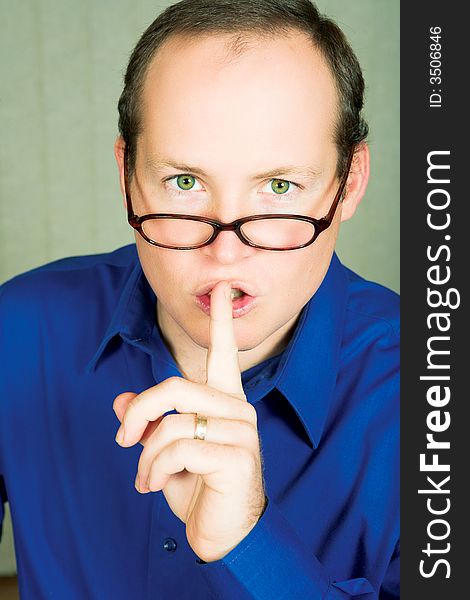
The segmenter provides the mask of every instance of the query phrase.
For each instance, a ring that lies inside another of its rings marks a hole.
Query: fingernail
[[[150,490],[148,484],[148,479],[146,484],[145,482],[144,484],[144,480],[139,478],[139,475],[137,476],[139,479],[136,478],[136,487],[138,483],[138,489],[140,493],[148,493]]]
[[[117,440],[115,441],[121,445],[123,445],[122,444],[124,440],[124,427],[125,426],[121,425],[117,432],[115,440]]]
[[[136,490],[140,492],[140,477],[138,473],[136,476],[135,483]]]
[[[230,282],[225,286],[224,291],[226,299],[231,299],[231,282]]]

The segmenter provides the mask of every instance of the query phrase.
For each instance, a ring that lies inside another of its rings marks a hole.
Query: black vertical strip
[[[401,215],[402,381],[402,481],[401,498],[402,530],[402,600],[470,598],[470,567],[465,564],[470,506],[468,488],[470,430],[466,413],[470,398],[466,376],[470,371],[470,355],[467,342],[469,331],[467,309],[470,248],[469,192],[465,180],[470,174],[468,87],[470,31],[462,3],[430,1],[401,4]],[[427,173],[430,161],[436,166]],[[420,455],[425,455],[421,466]]]

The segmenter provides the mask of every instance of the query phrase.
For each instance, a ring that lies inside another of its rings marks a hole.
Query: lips
[[[240,318],[252,310],[257,305],[257,293],[252,286],[244,282],[233,280],[229,278],[225,278],[211,282],[200,287],[195,296],[196,303],[206,315],[210,315],[210,308],[211,302],[210,293],[217,283],[222,280],[226,281],[230,281],[232,288],[241,290],[245,295],[232,300],[232,315],[234,319]]]

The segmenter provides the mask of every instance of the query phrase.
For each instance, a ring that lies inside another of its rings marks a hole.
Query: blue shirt
[[[107,254],[62,259],[14,278],[0,288],[0,487],[2,499],[10,502],[15,542],[21,600],[129,600],[175,598],[179,600],[240,599],[331,599],[388,600],[398,598],[399,514],[398,296],[388,289],[364,280],[342,265],[335,254],[320,288],[304,307],[285,351],[241,373],[247,399],[257,408],[268,507],[248,536],[221,560],[203,564],[187,543],[184,524],[172,513],[161,492],[140,495],[133,486],[142,445],[122,448],[114,441],[119,422],[112,409],[114,397],[125,390],[138,393],[174,375],[182,377],[155,321],[156,298],[143,273],[133,244]]]

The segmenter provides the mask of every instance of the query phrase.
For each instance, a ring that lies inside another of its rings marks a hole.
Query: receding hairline
[[[196,45],[205,40],[219,38],[224,41],[224,53],[220,60],[221,66],[231,64],[259,46],[264,41],[272,41],[280,38],[284,39],[302,37],[311,44],[312,50],[317,50],[322,57],[325,65],[330,71],[326,57],[319,46],[307,31],[290,25],[283,25],[275,32],[260,25],[259,28],[253,26],[232,30],[217,28],[209,29],[205,28],[200,33],[192,30],[178,30],[168,35],[156,48],[142,76],[142,88],[145,84],[148,73],[152,66],[166,48],[173,46],[177,49]],[[333,81],[335,79],[333,73],[331,73]]]
[[[246,27],[235,31],[216,28],[209,30],[205,29],[197,37],[194,30],[184,31],[176,31],[167,36],[155,50],[142,76],[140,88],[137,95],[138,127],[136,139],[140,137],[141,132],[143,98],[145,85],[148,79],[149,72],[164,50],[173,45],[176,49],[198,44],[205,40],[213,38],[225,38],[224,53],[220,60],[220,66],[228,66],[240,59],[247,53],[256,48],[264,41],[279,39],[279,30],[274,32],[264,27]],[[319,45],[306,30],[290,25],[280,26],[283,39],[299,37],[303,39],[311,45],[311,49],[317,52],[331,78],[335,91],[334,121],[332,129],[335,129],[341,117],[340,102],[340,90],[334,74],[331,69],[326,56]]]
[[[131,54],[124,77],[124,86],[118,101],[119,129],[128,149],[130,173],[134,170],[138,141],[144,125],[140,118],[145,108],[142,104],[142,92],[147,81],[148,67],[158,52],[170,38],[190,38],[193,42],[205,35],[227,35],[230,41],[226,48],[226,56],[234,60],[246,50],[248,41],[285,36],[295,32],[306,34],[323,58],[333,79],[337,96],[337,116],[335,126],[335,141],[338,151],[337,173],[339,178],[345,169],[350,149],[366,139],[368,131],[367,123],[361,114],[363,108],[365,86],[360,64],[345,34],[335,21],[319,11],[313,0],[255,0],[233,0],[180,0],[165,9],[147,28],[139,39]]]

